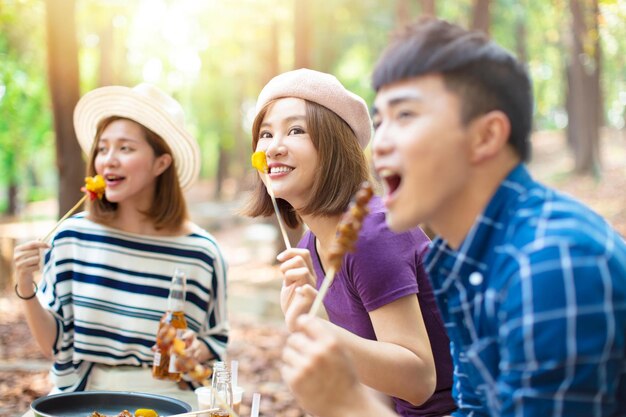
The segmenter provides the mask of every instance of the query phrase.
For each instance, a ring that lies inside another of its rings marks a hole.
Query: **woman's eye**
[[[415,113],[411,111],[400,111],[398,114],[398,118],[401,119],[407,118],[411,117],[415,115]]]
[[[271,132],[263,131],[259,133],[259,139],[271,139],[272,137],[273,136],[269,133]]]
[[[295,127],[291,129],[290,129],[288,133],[290,135],[294,135],[303,134],[307,133],[301,128],[299,127]]]
[[[106,153],[107,150],[106,147],[102,146],[100,146],[97,148],[97,152],[100,154]]]

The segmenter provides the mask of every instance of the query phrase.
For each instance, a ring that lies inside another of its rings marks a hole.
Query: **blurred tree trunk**
[[[311,51],[311,28],[310,17],[311,11],[309,7],[309,0],[294,0],[294,56],[294,69],[305,68],[311,68],[310,49]]]
[[[601,103],[600,78],[600,49],[598,31],[598,0],[570,0],[570,6],[572,17],[572,37],[571,54],[567,68],[567,77],[568,87],[566,105],[568,114],[567,141],[574,154],[575,164],[575,173],[598,175],[600,166],[599,153],[599,135]]]
[[[228,176],[228,168],[230,161],[230,151],[220,144],[217,165],[216,179],[214,196],[218,200],[223,199],[223,188],[224,182]]]
[[[99,32],[99,46],[100,54],[99,77],[99,86],[117,85],[115,66],[114,39],[114,31],[112,21],[112,16],[108,16]]]
[[[473,12],[471,27],[474,30],[479,30],[483,32],[488,35],[490,34],[490,0],[473,0],[474,5]]]
[[[46,0],[46,19],[49,85],[53,110],[54,125],[56,137],[56,156],[59,175],[59,190],[58,194],[59,210],[59,215],[65,214],[81,197],[80,188],[84,185],[85,166],[73,127],[73,112],[79,98],[79,80],[78,53],[75,24],[75,5],[74,0]]]
[[[425,16],[436,16],[436,4],[435,0],[421,0],[421,14]]]
[[[517,15],[515,22],[515,47],[517,56],[520,61],[526,63],[528,62],[527,33],[526,21],[524,17],[524,13],[520,11]]]
[[[8,201],[6,211],[6,215],[12,216],[17,213],[18,199],[18,192],[19,188],[17,184],[12,179],[8,185],[7,193]]]
[[[7,188],[6,192],[7,204],[4,214],[9,216],[13,216],[17,214],[19,210],[19,203],[20,185],[18,181],[17,156],[15,150],[8,152],[4,160],[6,170],[9,174],[7,179]]]
[[[269,32],[270,36],[270,40],[268,44],[268,48],[267,55],[268,59],[266,60],[267,64],[265,77],[262,81],[262,85],[265,85],[270,79],[279,74],[280,70],[279,47],[279,24],[275,18],[271,20],[271,26]]]
[[[402,28],[407,25],[411,19],[410,15],[410,11],[409,0],[396,0],[396,18],[395,16],[396,23],[396,27]]]

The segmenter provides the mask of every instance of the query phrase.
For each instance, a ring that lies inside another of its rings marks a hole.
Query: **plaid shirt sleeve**
[[[506,245],[503,249],[510,257],[507,266],[502,266],[502,272],[508,270],[510,278],[503,286],[497,299],[499,304],[492,322],[498,324],[500,371],[496,384],[501,416],[598,416],[619,415],[626,407],[614,402],[626,402],[625,393],[626,387],[618,386],[626,371],[624,360],[626,329],[626,308],[623,297],[626,285],[626,274],[624,259],[614,259],[619,255],[611,252],[614,242],[602,242],[597,246],[560,237],[552,240],[548,237],[528,244],[524,249]]]

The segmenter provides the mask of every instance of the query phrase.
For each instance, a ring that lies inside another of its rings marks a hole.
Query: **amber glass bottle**
[[[168,300],[168,305],[167,310],[160,321],[159,330],[166,324],[170,325],[176,329],[177,337],[182,337],[182,334],[187,327],[184,311],[186,278],[185,272],[177,268],[172,278]],[[170,351],[161,350],[158,346],[154,355],[154,360],[152,374],[154,378],[168,380],[179,381],[181,377],[181,373],[176,369],[176,359],[175,355],[170,355]]]

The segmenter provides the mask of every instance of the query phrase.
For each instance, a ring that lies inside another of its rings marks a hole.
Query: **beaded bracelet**
[[[34,285],[35,289],[34,293],[31,296],[25,297],[18,293],[18,285],[16,282],[15,288],[15,292],[18,297],[19,298],[23,300],[28,300],[32,299],[36,296],[38,289],[38,288],[37,284],[33,281],[33,285]]]

